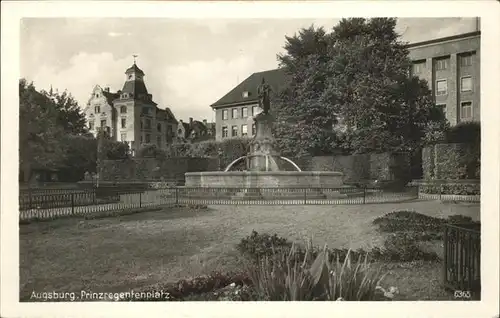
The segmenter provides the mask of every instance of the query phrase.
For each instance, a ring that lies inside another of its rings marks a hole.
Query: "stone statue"
[[[270,86],[266,83],[264,78],[262,78],[262,81],[258,88],[259,104],[260,108],[263,110],[262,113],[267,114],[269,113],[270,105]]]

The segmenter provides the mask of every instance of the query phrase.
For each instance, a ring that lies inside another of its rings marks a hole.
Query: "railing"
[[[20,217],[22,220],[37,218],[42,219],[73,215],[84,215],[98,212],[168,206],[176,204],[229,205],[324,205],[361,204],[395,202],[416,199],[418,195],[418,188],[408,187],[398,192],[391,192],[379,189],[349,187],[339,188],[206,188],[167,186],[142,190],[121,189],[117,187],[110,187],[79,190],[58,189],[21,191],[19,198]]]
[[[444,284],[446,288],[456,291],[465,293],[480,292],[481,287],[480,274],[480,251],[481,247],[480,242],[480,225],[476,224],[456,225],[446,225],[444,235]]]

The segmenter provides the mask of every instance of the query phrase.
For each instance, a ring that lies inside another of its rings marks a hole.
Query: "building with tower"
[[[127,142],[133,153],[144,143],[154,144],[161,148],[171,143],[176,134],[178,122],[168,107],[164,109],[159,108],[148,91],[144,81],[144,72],[138,67],[135,61],[133,65],[125,71],[126,78],[122,89],[114,93],[108,87],[103,88],[98,85],[94,87],[90,98],[84,111],[90,131],[96,136],[100,128],[105,129],[113,140]]]

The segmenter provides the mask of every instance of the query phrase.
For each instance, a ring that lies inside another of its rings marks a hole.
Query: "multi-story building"
[[[255,135],[255,128],[252,117],[261,111],[258,101],[257,89],[264,77],[266,81],[273,89],[278,89],[283,83],[284,74],[282,69],[276,69],[262,72],[254,73],[234,88],[228,93],[216,102],[210,105],[215,112],[215,135],[216,140],[221,140],[225,138],[247,137]]]
[[[99,127],[104,128],[114,140],[123,141],[128,143],[133,153],[143,144],[152,143],[162,148],[171,143],[176,134],[177,121],[169,108],[160,109],[149,94],[144,82],[144,73],[135,63],[125,71],[126,79],[122,89],[114,93],[107,88],[101,88],[98,84],[94,87],[92,94],[84,111],[91,132],[96,135]]]
[[[413,62],[411,74],[426,80],[433,94],[436,104],[443,107],[446,117],[452,126],[465,121],[480,121],[480,31],[416,43],[408,44],[410,58]]]
[[[464,121],[480,121],[480,30],[469,33],[410,44],[408,46],[410,59],[414,62],[411,73],[427,81],[437,104],[443,107],[446,117],[452,126]],[[254,134],[252,115],[259,111],[257,89],[263,77],[273,89],[278,89],[284,81],[284,72],[281,68],[267,71],[255,73],[234,88],[218,101],[211,105],[216,114],[216,139],[250,136]]]

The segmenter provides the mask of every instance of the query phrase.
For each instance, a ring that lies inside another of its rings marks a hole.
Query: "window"
[[[120,113],[123,113],[121,114],[126,113],[127,113],[127,107],[125,106],[121,106],[120,109]]]
[[[435,67],[436,71],[443,70],[449,69],[448,68],[448,63],[449,59],[447,58],[440,58],[435,60]]]
[[[126,128],[126,118],[121,118],[121,128]]]
[[[99,98],[99,94],[96,93],[95,96],[97,98]]]
[[[160,146],[161,144],[161,140],[162,142],[161,137],[162,136],[157,136],[157,145]]]
[[[145,141],[146,143],[150,143],[151,141],[151,135],[150,134],[146,134],[145,137]]]
[[[425,62],[415,62],[414,64],[413,62],[412,72],[414,75],[421,74],[423,71],[425,64]]]
[[[463,102],[461,103],[460,116],[461,120],[467,121],[465,120],[471,120],[473,116],[472,115],[472,102],[468,101],[469,102]]]
[[[161,123],[158,123],[157,126],[157,131],[160,132],[161,132],[162,128],[162,127]]]
[[[126,141],[126,133],[122,133],[121,135],[121,139],[122,143],[124,141]]]
[[[249,96],[249,92],[248,91],[244,91],[242,95],[244,97],[242,98],[247,98]]]
[[[437,80],[436,83],[436,95],[447,95],[447,80]]]
[[[233,108],[232,111],[232,117],[233,119],[237,119],[238,117],[238,110],[237,108]]]
[[[151,129],[151,121],[150,119],[146,119],[145,124],[145,128],[147,129]]]
[[[247,125],[245,124],[244,123],[241,127],[242,136],[247,136]]]
[[[148,107],[143,107],[142,109],[142,113],[146,115],[149,115],[150,113],[150,108]]]
[[[223,120],[227,120],[228,118],[228,110],[223,110],[222,113],[222,118]]]
[[[437,107],[443,110],[443,113],[446,114],[446,104],[436,104]]]
[[[472,91],[472,77],[470,76],[466,76],[461,78],[461,91],[464,92]]]
[[[472,66],[473,53],[468,53],[460,56],[460,66],[464,67],[471,66]]]
[[[90,121],[89,124],[89,129],[92,130],[94,129],[94,121]]]
[[[224,126],[223,128],[222,126],[222,136],[223,138],[227,138],[228,136],[228,127]]]
[[[96,114],[100,113],[100,106],[95,106],[95,112]]]
[[[236,126],[232,126],[232,137],[237,137],[238,135],[238,127]]]
[[[252,109],[252,114],[253,116],[257,114],[258,110],[258,106],[253,106]]]
[[[255,135],[256,133],[256,125],[254,124],[252,124],[252,135]]]
[[[243,107],[242,110],[242,118],[247,118],[248,116],[248,111],[247,107]]]
[[[101,120],[101,127],[106,127],[107,125],[107,121],[105,120]]]

